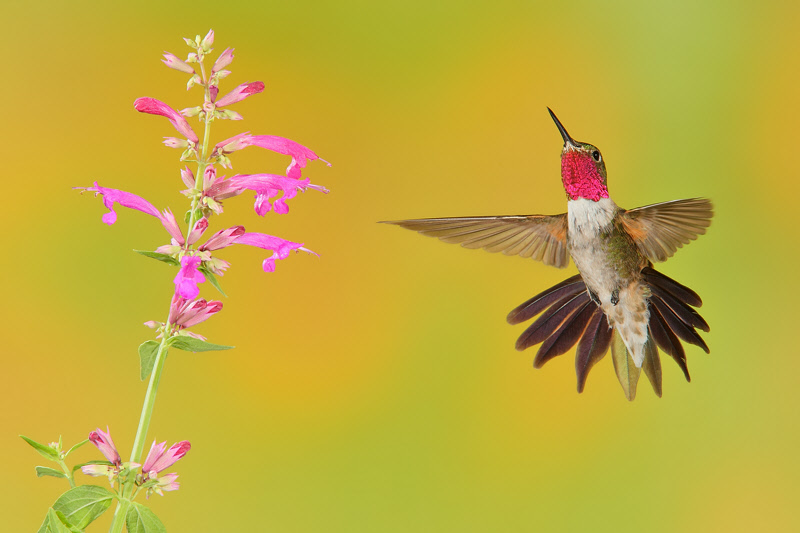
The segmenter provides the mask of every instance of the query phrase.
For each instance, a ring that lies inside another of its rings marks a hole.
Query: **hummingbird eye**
[[[601,160],[601,154],[598,152],[600,151],[594,150],[591,155],[596,162],[600,162]]]

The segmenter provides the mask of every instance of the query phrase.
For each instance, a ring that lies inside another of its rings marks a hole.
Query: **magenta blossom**
[[[134,104],[135,109],[140,112],[162,116],[166,117],[170,121],[177,131],[194,143],[197,143],[199,139],[183,116],[166,104],[156,99],[147,97],[137,98]]]
[[[257,81],[242,84],[215,102],[217,108],[237,103],[254,94],[261,93],[264,89],[264,82]]]
[[[235,243],[236,239],[245,233],[245,227],[238,225],[217,232],[213,235],[202,245],[197,249],[200,251],[211,251],[221,249]]]
[[[110,433],[107,426],[107,431],[103,432],[99,428],[89,434],[89,440],[98,448],[108,461],[119,467],[122,463],[121,458],[111,438]]]
[[[161,60],[167,67],[186,73],[191,74],[195,74],[194,68],[176,56],[168,52],[163,52],[164,59]]]
[[[201,258],[196,256],[185,256],[181,258],[181,268],[173,281],[176,287],[176,294],[188,299],[193,299],[197,297],[199,293],[198,283],[206,282],[205,276],[197,270],[201,262]]]
[[[227,48],[217,59],[214,64],[212,68],[212,74],[219,72],[231,63],[234,57],[234,48]]]
[[[146,495],[147,499],[153,493],[163,496],[163,491],[174,491],[179,489],[180,483],[177,482],[178,474],[174,473],[170,473],[158,478],[154,484],[148,488]]]
[[[303,247],[302,243],[296,243],[265,234],[257,233],[246,233],[236,239],[236,244],[243,244],[258,247],[267,250],[274,251],[273,255],[263,261],[262,265],[264,272],[275,272],[275,259],[285,259],[291,250],[299,250],[318,255],[312,251]]]
[[[168,323],[176,326],[178,331],[194,326],[207,320],[222,309],[223,305],[221,301],[206,301],[205,299],[189,300],[175,294],[171,303]],[[181,334],[204,340],[206,337],[184,330]],[[149,327],[154,328],[158,327],[160,323],[153,321],[145,324]]]
[[[93,187],[76,187],[76,189],[81,189],[95,193],[95,198],[98,194],[103,196],[103,205],[111,211],[103,215],[102,220],[106,224],[111,225],[115,223],[117,219],[117,214],[113,208],[114,203],[118,203],[123,206],[132,209],[138,210],[161,219],[161,214],[154,206],[144,199],[134,194],[119,190],[102,187],[95,181]]]
[[[265,135],[252,135],[248,141],[249,145],[256,146],[289,156],[293,159],[287,169],[287,176],[293,178],[300,178],[302,168],[306,167],[308,161],[319,159],[331,167],[331,164],[318,156],[310,149],[294,141],[279,136]]]
[[[143,473],[151,477],[171,466],[185,455],[190,450],[191,446],[188,441],[182,441],[175,444],[165,451],[166,441],[159,444],[154,440],[147,457],[142,467]]]
[[[245,190],[251,190],[256,192],[256,197],[254,209],[259,216],[263,216],[273,207],[269,202],[283,190],[283,196],[279,199],[274,201],[275,212],[279,214],[287,214],[289,209],[286,201],[296,196],[297,192],[309,188],[326,193],[330,192],[325,188],[317,185],[311,184],[309,179],[300,180],[272,174],[252,174],[250,175],[236,175],[229,179],[229,186]]]

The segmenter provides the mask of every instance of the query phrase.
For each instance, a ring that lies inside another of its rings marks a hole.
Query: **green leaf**
[[[146,380],[152,371],[154,366],[160,342],[153,340],[147,340],[139,346],[138,351],[140,358],[140,378],[142,381]]]
[[[636,367],[620,335],[615,328],[612,339],[611,348],[612,358],[616,374],[626,396],[629,401],[633,401],[635,397],[637,385],[641,369]]]
[[[171,256],[166,254],[151,251],[137,250],[133,251],[144,256],[158,260],[174,266],[179,266],[180,262]]]
[[[220,345],[214,344],[191,337],[187,336],[177,336],[170,339],[170,346],[181,350],[193,352],[201,352],[210,351],[225,350],[235,348],[232,346]]]
[[[36,533],[71,533],[71,531],[60,518],[54,509],[50,508],[42,524]]]
[[[72,446],[67,452],[65,456],[69,456],[72,452],[76,450],[85,444],[89,442],[89,439],[85,439],[85,440],[78,443]]]
[[[23,435],[18,435],[44,457],[54,461],[58,461],[59,457],[58,453],[53,447],[41,444]]]
[[[76,465],[72,467],[72,472],[74,473],[82,467],[89,465],[102,465],[111,466],[114,464],[105,460],[94,460],[90,461]]]
[[[206,277],[210,284],[216,289],[225,297],[227,297],[226,293],[222,290],[220,285],[215,275],[206,268],[201,266],[198,270],[202,272]]]
[[[126,525],[128,533],[166,533],[166,529],[158,517],[148,508],[143,505],[133,502],[125,517]]]
[[[111,504],[115,497],[113,493],[103,487],[92,485],[82,485],[66,492],[56,500],[53,506],[54,511],[62,512],[69,524],[79,529],[83,529],[105,512]]]
[[[67,477],[63,472],[52,468],[40,466],[36,466],[35,469],[37,477],[50,476],[58,478],[63,478]]]

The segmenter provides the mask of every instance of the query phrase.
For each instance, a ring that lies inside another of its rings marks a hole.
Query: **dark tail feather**
[[[585,291],[576,295],[566,296],[553,304],[532,324],[523,333],[518,339],[516,345],[516,349],[521,351],[529,347],[540,343],[552,335],[566,319],[587,301],[589,301],[589,294]]]
[[[591,369],[598,361],[602,359],[607,352],[611,341],[613,328],[609,327],[604,314],[600,308],[595,306],[591,321],[589,323],[578,345],[575,362],[579,393],[583,392],[588,374]]]
[[[650,311],[650,320],[649,324],[651,333],[659,348],[672,357],[683,371],[687,381],[691,381],[686,361],[686,356],[683,346],[673,332],[668,328],[663,319],[656,309],[651,306]]]
[[[555,356],[565,353],[569,350],[576,344],[586,328],[597,306],[591,302],[588,296],[584,292],[584,303],[567,319],[563,323],[556,332],[549,336],[542,344],[538,351],[533,364],[535,368],[539,368]]]
[[[580,275],[576,275],[540,293],[519,306],[510,312],[507,317],[507,321],[511,324],[517,324],[528,320],[534,316],[540,313],[546,308],[558,300],[566,296],[574,295],[586,289],[585,285]]]
[[[702,300],[694,291],[652,268],[648,267],[642,270],[643,279],[651,289],[651,296],[649,301],[650,319],[649,324],[650,332],[658,347],[673,358],[683,371],[688,382],[690,380],[685,351],[680,340],[698,346],[709,354],[709,348],[695,328],[708,332],[710,327],[700,314],[693,308],[702,306]]]
[[[642,270],[642,274],[645,280],[651,287],[656,286],[673,295],[679,300],[684,302],[694,307],[702,307],[702,301],[698,294],[689,288],[666,276],[650,267],[647,267]]]

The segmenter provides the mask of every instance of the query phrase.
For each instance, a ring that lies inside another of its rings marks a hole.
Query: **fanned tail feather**
[[[576,275],[538,294],[510,312],[507,319],[510,324],[519,324],[540,315],[520,336],[515,346],[520,351],[541,343],[534,360],[534,367],[539,368],[552,358],[567,352],[577,344],[575,361],[578,392],[583,392],[589,371],[608,352],[614,338],[614,330],[609,326],[602,309],[591,300],[587,289],[580,275]],[[707,323],[694,308],[702,306],[702,300],[694,291],[648,266],[641,273],[644,282],[650,287],[648,337],[643,368],[657,395],[661,396],[661,368],[659,349],[673,358],[690,382],[683,341],[698,346],[708,353],[708,347],[696,330],[708,332],[710,328]],[[629,400],[634,399],[638,375],[624,370],[634,365],[624,344],[618,343],[615,354],[615,370]]]

